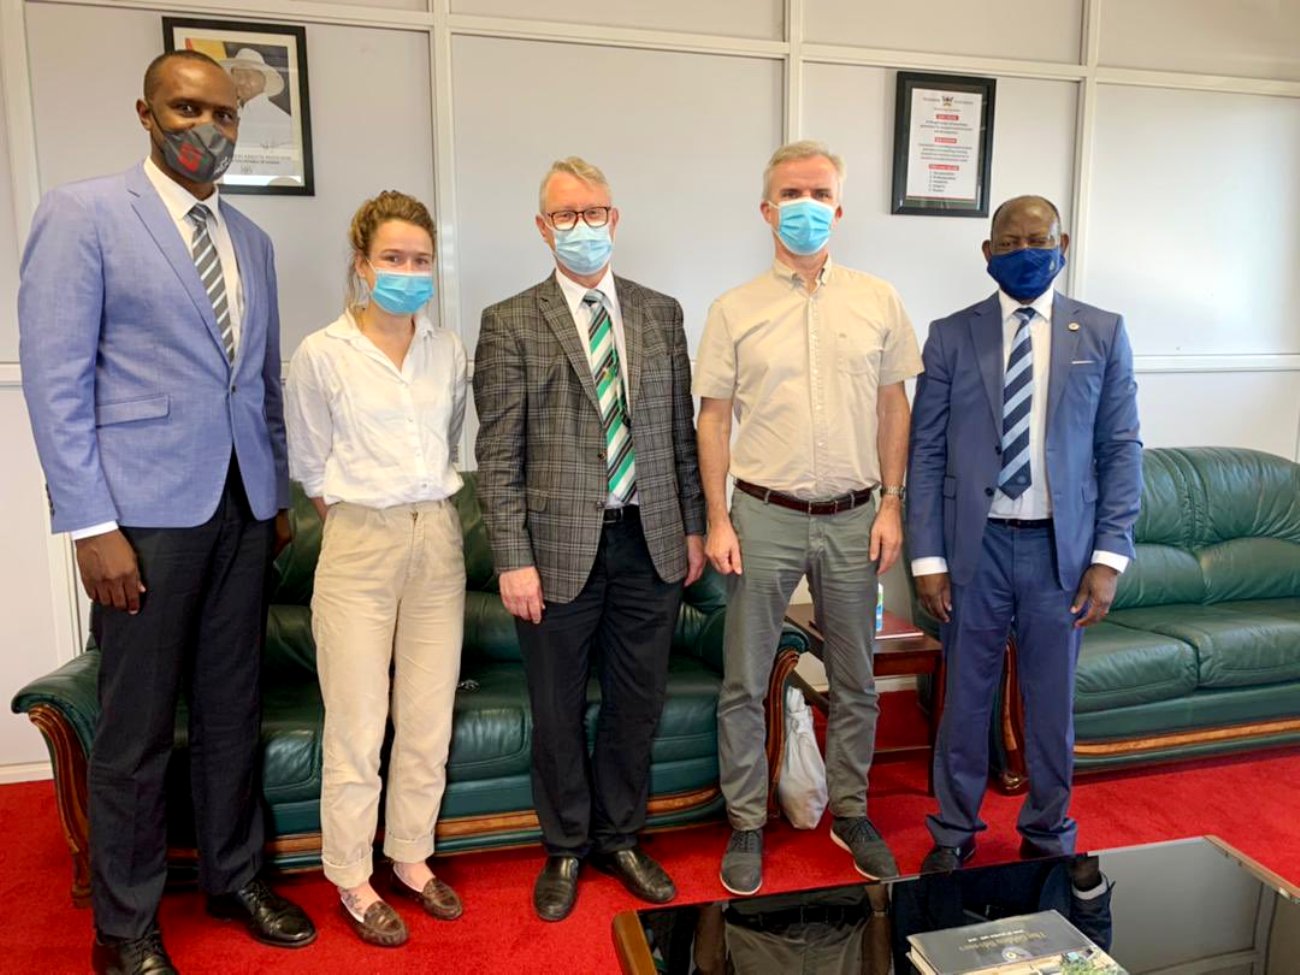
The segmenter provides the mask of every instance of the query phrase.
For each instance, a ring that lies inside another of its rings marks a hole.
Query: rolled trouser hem
[[[369,881],[373,872],[372,858],[368,856],[348,864],[340,864],[332,863],[322,857],[323,871],[327,879],[337,887],[345,889],[352,889]]]
[[[401,863],[416,863],[426,861],[434,853],[434,842],[432,834],[414,839],[399,839],[386,833],[383,845],[383,851],[385,855],[394,861]]]

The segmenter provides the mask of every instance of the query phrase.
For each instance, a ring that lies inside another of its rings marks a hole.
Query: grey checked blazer
[[[578,596],[590,573],[599,543],[607,494],[605,441],[589,359],[558,283],[553,277],[484,311],[474,365],[474,397],[480,425],[476,445],[479,497],[498,572],[536,565],[547,602],[566,603]],[[668,583],[684,578],[687,568],[685,535],[705,532],[705,512],[697,461],[689,362],[681,307],[676,300],[615,275],[615,286],[624,324],[627,378],[642,527],[657,574]]]

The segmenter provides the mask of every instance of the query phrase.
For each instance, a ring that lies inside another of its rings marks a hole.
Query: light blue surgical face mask
[[[377,277],[370,291],[370,295],[383,310],[393,314],[414,314],[430,300],[436,291],[431,273],[382,271],[373,268]]]
[[[805,256],[815,254],[826,246],[832,229],[836,208],[808,197],[778,203],[780,219],[777,234],[787,249],[796,255]]]
[[[590,227],[583,220],[579,220],[575,227],[569,230],[553,229],[555,254],[560,263],[574,274],[585,276],[594,274],[609,262],[613,246],[609,225],[597,228]]]

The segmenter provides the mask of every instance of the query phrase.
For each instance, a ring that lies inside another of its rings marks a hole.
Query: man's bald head
[[[1012,216],[1019,216],[1023,210],[1044,209],[1050,212],[1056,225],[1056,231],[1059,235],[1061,228],[1061,219],[1059,210],[1053,202],[1044,197],[1036,195],[1022,195],[1009,199],[998,206],[993,215],[991,223],[991,233],[995,238],[999,230],[1001,221]]]
[[[219,63],[209,56],[198,51],[183,49],[163,53],[152,60],[146,69],[143,81],[143,96],[146,102],[152,102],[165,73],[174,63],[184,62],[209,65],[224,74],[225,70]]]
[[[1022,195],[1005,201],[994,212],[991,226],[990,237],[982,246],[985,259],[1025,248],[1052,249],[1059,246],[1063,254],[1068,248],[1070,236],[1062,231],[1059,209],[1050,200],[1038,195]]]

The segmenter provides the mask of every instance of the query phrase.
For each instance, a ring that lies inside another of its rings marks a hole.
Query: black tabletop
[[[950,874],[915,876],[889,882],[853,885],[639,911],[637,917],[657,973],[757,975],[797,972],[837,975],[910,975],[909,936],[1046,910],[1056,910],[1131,973],[1217,972],[1300,973],[1300,891],[1213,838],[1194,838],[1065,858],[1022,861],[964,869]]]

